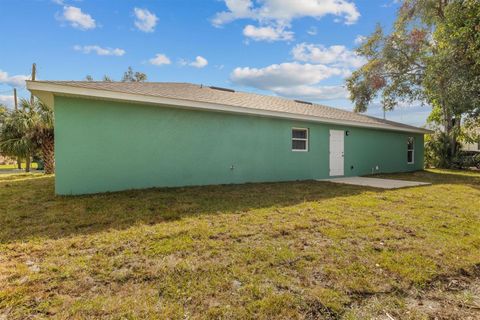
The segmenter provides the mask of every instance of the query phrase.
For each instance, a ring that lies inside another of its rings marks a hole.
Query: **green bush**
[[[460,150],[461,144],[457,143],[455,151],[452,154],[450,140],[442,131],[437,131],[433,134],[427,135],[425,139],[425,167],[444,168],[454,168],[461,169],[473,167],[476,167],[480,169],[480,152],[474,151],[464,151]]]
[[[437,131],[433,134],[425,136],[425,167],[446,168],[451,168],[455,166],[454,162],[458,155],[459,149],[458,145],[453,155],[451,149],[451,144],[450,140],[446,134],[440,131]]]
[[[453,167],[461,169],[466,168],[475,167],[480,168],[480,153],[475,151],[460,151],[452,161]]]

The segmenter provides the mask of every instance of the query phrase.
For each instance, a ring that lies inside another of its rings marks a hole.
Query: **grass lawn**
[[[0,172],[2,169],[6,170],[17,169],[17,164],[0,164]],[[32,161],[31,168],[33,169],[37,169],[38,165],[37,163],[33,162]],[[22,169],[26,169],[25,168],[26,165],[24,161],[21,165]]]
[[[385,177],[432,182],[431,186],[386,191],[369,188],[312,181],[144,190],[75,197],[57,197],[53,195],[53,178],[38,174],[0,175],[0,319],[72,318],[251,319],[445,319],[480,319],[480,173],[436,170],[415,173],[391,175]]]

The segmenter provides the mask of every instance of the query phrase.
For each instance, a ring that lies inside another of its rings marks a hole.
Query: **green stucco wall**
[[[381,172],[394,172],[418,170],[423,168],[423,135],[325,124],[223,113],[190,110],[147,105],[61,97],[55,97],[56,194],[79,194],[152,187],[299,180],[329,178],[329,129],[349,130],[349,135],[345,137],[345,176],[370,174],[377,164]],[[309,152],[291,152],[291,131],[292,127],[310,128]],[[407,136],[415,136],[415,164],[407,164]]]

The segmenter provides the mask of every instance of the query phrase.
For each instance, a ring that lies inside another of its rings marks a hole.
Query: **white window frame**
[[[407,164],[414,164],[415,160],[414,158],[415,154],[415,138],[412,136],[411,136],[407,138]],[[408,153],[411,152],[412,154],[412,161],[408,161]],[[409,149],[409,144],[408,142],[411,138],[412,140],[412,149]]]
[[[309,150],[309,129],[307,128],[292,127],[291,130],[291,141],[292,145],[291,150],[294,152],[308,152]],[[306,143],[306,148],[304,149],[293,149],[293,141],[305,141]],[[293,131],[295,130],[299,130],[306,131],[306,138],[294,138],[293,135]]]

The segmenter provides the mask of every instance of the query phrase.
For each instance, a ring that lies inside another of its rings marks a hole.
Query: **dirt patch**
[[[387,295],[381,294],[377,294],[361,299],[357,299],[351,306],[350,313],[360,318],[364,315],[369,315],[376,314],[376,319],[434,319],[438,320],[449,319],[458,319],[469,320],[480,319],[480,278],[475,272],[467,275],[460,275],[453,277],[442,277],[435,280],[423,288],[413,288],[407,292],[399,292]]]
[[[472,277],[462,276],[451,278],[447,278],[435,281],[431,285],[427,290],[421,290],[416,292],[414,296],[407,299],[407,308],[425,315],[433,319],[480,319],[480,279],[477,274]]]

